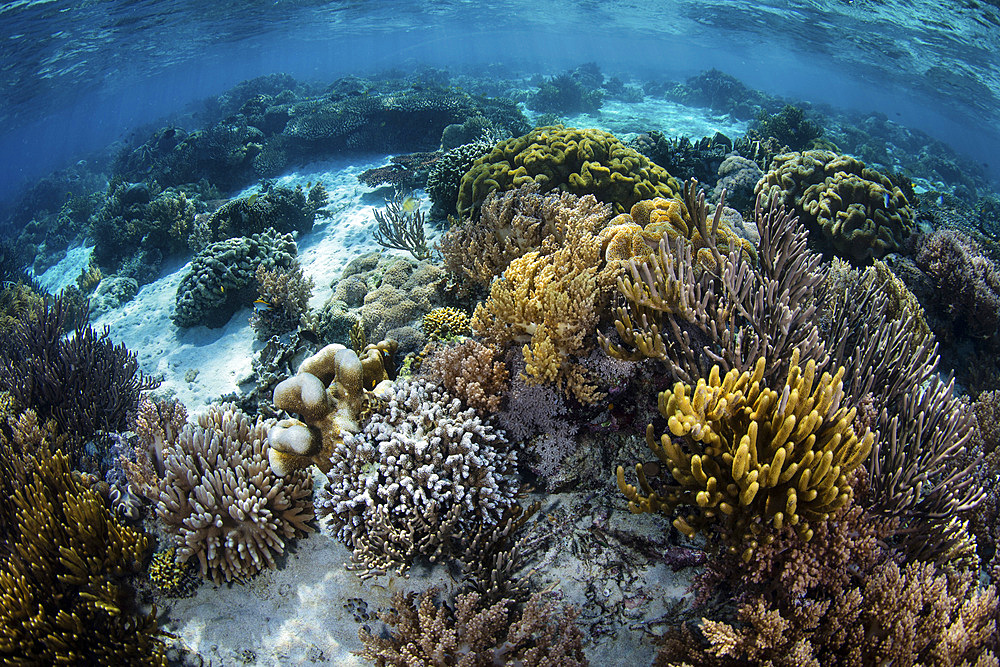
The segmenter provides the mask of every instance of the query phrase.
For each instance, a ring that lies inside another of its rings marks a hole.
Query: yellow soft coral
[[[629,499],[632,512],[664,512],[672,515],[681,506],[694,510],[675,518],[674,526],[690,537],[700,530],[717,530],[733,552],[742,546],[744,559],[748,559],[760,540],[769,541],[785,524],[792,525],[803,541],[812,538],[810,523],[824,521],[851,498],[848,476],[868,457],[875,437],[868,431],[859,438],[852,426],[856,410],[842,407],[844,369],[817,378],[813,360],[800,368],[798,350],[793,353],[786,382],[775,390],[763,385],[765,358],[759,359],[752,372],[731,371],[721,378],[718,367],[693,387],[680,383],[659,395],[659,411],[668,421],[669,432],[656,439],[652,424],[647,429],[647,443],[677,484],[667,484],[665,479],[648,479],[641,464],[636,466],[639,488],[625,482],[622,466],[617,471],[619,487]]]

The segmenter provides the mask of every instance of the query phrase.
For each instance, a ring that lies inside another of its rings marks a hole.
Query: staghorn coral
[[[459,555],[459,536],[492,526],[498,526],[505,514],[517,504],[516,455],[499,432],[480,419],[471,408],[463,410],[460,401],[422,381],[401,381],[379,393],[384,405],[358,434],[344,433],[333,449],[327,479],[316,505],[319,516],[328,517],[335,536],[353,550],[352,560],[363,578],[393,570],[401,576],[419,556],[435,561]]]
[[[482,344],[474,340],[467,340],[457,345],[449,346],[437,351],[422,364],[421,370],[430,377],[438,381],[453,395],[461,399],[463,403],[481,412],[492,413],[497,411],[508,385],[509,374],[505,362],[496,358],[501,355],[495,347]]]
[[[136,611],[133,593],[123,582],[140,570],[147,545],[146,536],[115,521],[100,496],[71,471],[68,458],[60,452],[12,460],[12,451],[0,444],[3,472],[15,472],[23,482],[9,495],[14,517],[6,527],[5,546],[0,552],[0,662],[6,665],[92,664],[97,665],[167,665],[163,645],[156,626],[155,611],[143,615]]]
[[[259,287],[258,299],[265,302],[266,308],[255,311],[251,317],[251,325],[254,329],[258,340],[266,340],[274,335],[278,335],[295,330],[308,310],[308,302],[315,284],[312,278],[304,275],[302,268],[297,259],[293,259],[291,266],[286,268],[267,268],[262,264],[257,266],[256,279]]]
[[[521,609],[514,609],[511,600],[505,599],[490,603],[473,592],[461,594],[455,598],[453,611],[447,604],[434,602],[439,591],[432,588],[420,594],[394,592],[391,610],[380,614],[380,618],[391,630],[389,637],[377,636],[362,628],[359,635],[366,648],[360,654],[380,667],[412,665],[456,665],[460,667],[490,667],[494,665],[519,665],[525,667],[581,667],[588,664],[583,651],[583,634],[574,622],[578,612],[573,608],[556,606],[541,594],[534,594]]]
[[[861,161],[825,149],[782,154],[772,161],[770,169],[758,183],[755,192],[765,197],[765,206],[777,198],[790,211],[794,211],[811,231],[820,232],[823,240],[837,252],[859,262],[866,262],[898,249],[914,229],[912,208],[902,190],[886,176],[865,166]]]
[[[500,142],[486,155],[478,159],[462,179],[457,207],[461,216],[468,216],[478,209],[490,192],[514,189],[530,181],[537,183],[543,193],[555,189],[579,195],[593,194],[600,202],[612,204],[617,212],[622,212],[638,201],[659,196],[669,198],[679,193],[679,183],[664,170],[634,150],[625,146],[609,133],[598,130],[578,130],[557,125],[537,128],[526,135]]]
[[[324,472],[330,471],[330,457],[346,434],[360,431],[359,423],[367,392],[373,390],[378,383],[388,379],[397,345],[391,340],[366,346],[361,355],[339,344],[328,345],[302,362],[294,376],[286,379],[275,387],[273,398],[276,408],[300,415],[302,419],[284,419],[273,425],[267,435],[269,446],[267,455],[272,472],[283,478],[315,464]]]
[[[691,539],[698,531],[716,534],[731,551],[742,550],[743,559],[748,561],[759,542],[766,542],[788,522],[805,542],[815,533],[811,525],[826,521],[833,512],[847,504],[853,493],[846,476],[865,461],[875,440],[872,433],[855,434],[852,424],[857,410],[840,406],[843,395],[843,369],[816,379],[816,364],[812,359],[800,368],[797,349],[792,355],[785,384],[769,387],[763,382],[766,359],[760,357],[752,373],[732,370],[720,378],[718,366],[694,387],[679,383],[659,395],[659,410],[671,430],[657,441],[652,424],[647,429],[647,443],[677,483],[652,487],[644,474],[642,463],[636,466],[639,488],[625,482],[623,467],[617,468],[618,483],[633,512],[663,512],[674,515],[678,508],[691,508],[693,512],[675,518],[673,525]]]
[[[425,315],[422,321],[422,327],[426,335],[433,341],[450,340],[471,335],[470,318],[465,312],[454,307],[447,306],[433,309]]]
[[[222,404],[199,416],[196,424],[185,425],[175,442],[164,450],[164,475],[160,481],[157,513],[177,548],[177,561],[182,564],[197,555],[202,577],[213,579],[216,583],[248,580],[266,567],[275,568],[274,554],[283,554],[286,541],[313,531],[308,522],[314,517],[310,502],[312,477],[301,471],[294,471],[280,478],[269,469],[267,457],[267,423],[259,416],[255,421],[230,404]]]

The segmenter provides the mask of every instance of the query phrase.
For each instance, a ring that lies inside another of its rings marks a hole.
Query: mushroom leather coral
[[[274,404],[280,409],[300,415],[301,419],[285,419],[272,426],[268,435],[268,459],[275,474],[283,477],[294,471],[315,464],[324,472],[331,470],[330,457],[338,444],[342,443],[344,433],[357,433],[361,430],[358,421],[365,391],[370,391],[380,382],[389,378],[386,368],[397,347],[396,342],[390,340],[367,346],[361,356],[340,344],[328,345],[302,362],[296,374],[278,384],[274,391]]]

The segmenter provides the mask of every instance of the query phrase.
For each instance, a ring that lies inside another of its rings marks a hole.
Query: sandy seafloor
[[[176,636],[170,644],[185,648],[189,664],[230,665],[368,664],[351,652],[361,650],[355,614],[344,606],[352,599],[363,598],[370,614],[388,606],[393,590],[422,590],[432,583],[450,591],[457,582],[440,566],[429,572],[414,566],[408,579],[388,575],[363,582],[346,568],[350,551],[323,530],[294,544],[278,570],[263,573],[247,585],[216,586],[206,581],[193,598],[157,601],[164,629]],[[548,536],[530,556],[536,584],[559,591],[565,601],[581,607],[580,623],[589,637],[587,654],[594,665],[650,665],[656,650],[642,635],[686,590],[689,572],[672,573],[666,566],[618,562],[620,554],[606,540],[609,531],[657,543],[666,533],[661,517],[631,515],[621,494],[570,493],[538,496],[543,508],[524,531]],[[250,375],[252,357],[261,347],[249,325],[250,304],[221,328],[179,329],[171,320],[177,287],[190,265],[189,261],[166,264],[158,279],[143,286],[132,301],[91,321],[95,329],[109,326],[112,338],[137,354],[142,372],[164,379],[157,392],[175,395],[193,413],[214,399],[237,390]],[[357,256],[380,249],[371,236],[376,226],[373,211],[384,203],[356,178],[362,171],[388,163],[390,155],[314,163],[273,180],[285,188],[319,182],[328,189],[330,218],[318,219],[312,231],[297,238],[299,262],[316,284],[309,306],[316,309],[326,302],[343,268]],[[746,122],[664,101],[647,101],[636,104],[606,101],[600,114],[567,117],[566,126],[598,128],[613,132],[622,141],[641,131],[658,129],[668,136],[708,137],[719,131],[734,139],[746,132]],[[82,247],[68,251],[66,258],[38,278],[52,292],[73,283],[89,260],[89,249]],[[427,224],[429,242],[436,240],[436,232]],[[424,195],[422,208],[429,211],[430,203]],[[233,197],[257,191],[254,186]],[[367,621],[377,631],[378,621]]]

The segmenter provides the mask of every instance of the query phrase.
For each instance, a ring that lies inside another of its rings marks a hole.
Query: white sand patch
[[[40,276],[35,276],[38,282],[48,293],[55,294],[69,286],[74,285],[82,272],[89,268],[91,257],[93,253],[93,246],[80,245],[69,248],[64,258],[54,265],[50,267]]]

